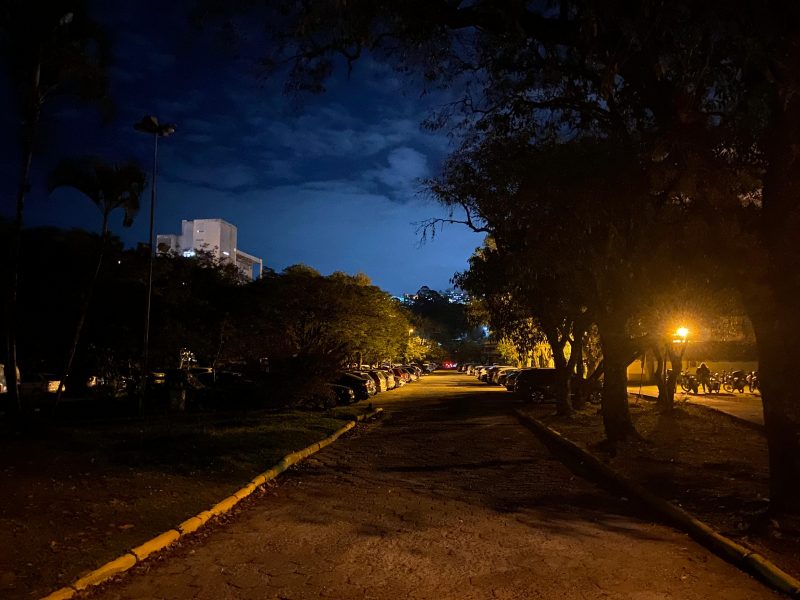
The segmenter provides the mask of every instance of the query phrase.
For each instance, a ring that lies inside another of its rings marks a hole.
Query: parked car
[[[349,387],[353,390],[356,400],[366,400],[376,393],[375,383],[369,376],[365,377],[360,373],[342,373],[335,383]]]
[[[393,367],[392,370],[394,373],[396,378],[398,378],[405,383],[409,383],[411,380],[410,374],[406,371],[400,367]]]
[[[356,402],[356,399],[354,390],[348,386],[336,384],[329,384],[332,390],[336,396],[337,404],[342,405],[348,405]]]
[[[506,386],[506,382],[510,374],[520,371],[516,368],[509,368],[507,369],[503,369],[498,372],[496,383],[501,386]]]
[[[388,369],[379,369],[379,370],[387,380],[387,389],[395,389],[399,386],[396,381],[394,375],[392,371]]]
[[[488,372],[490,368],[496,365],[484,365],[478,369],[476,374],[478,379],[485,382],[487,381]]]
[[[516,381],[518,376],[521,371],[522,370],[514,370],[508,371],[505,380],[504,384],[507,390],[512,392],[515,391]]]
[[[5,370],[5,365],[0,362],[0,393],[8,393],[7,380]],[[20,382],[20,372],[18,367],[16,370],[17,377],[17,381]]]
[[[513,367],[509,365],[494,365],[487,370],[485,380],[487,384],[497,385],[498,383],[497,379],[500,373],[506,370],[512,369]]]
[[[425,373],[421,367],[415,364],[411,364],[410,367],[416,374],[417,378],[421,378]]]
[[[515,392],[520,399],[525,402],[541,402],[554,399],[554,392],[557,381],[556,373],[556,369],[550,368],[533,368],[521,370],[516,378]]]
[[[31,396],[36,395],[55,394],[58,390],[60,384],[60,380],[56,375],[45,373],[34,373],[25,377],[20,383],[20,394]],[[66,384],[61,390],[66,391]]]
[[[376,386],[377,392],[383,392],[388,389],[386,377],[376,370],[366,370],[360,372],[365,374],[371,378],[372,378]]]
[[[411,382],[412,381],[416,381],[419,379],[419,375],[416,369],[415,369],[411,366],[405,365],[401,368],[404,370],[408,373]]]

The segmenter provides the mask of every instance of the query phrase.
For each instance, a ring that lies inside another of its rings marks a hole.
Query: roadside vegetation
[[[428,230],[454,222],[488,234],[487,247],[470,270],[496,265],[507,277],[499,285],[482,281],[471,285],[487,294],[496,293],[522,309],[522,318],[535,318],[554,346],[554,359],[564,338],[578,342],[591,327],[597,330],[603,357],[602,413],[606,438],[612,446],[637,438],[626,391],[626,367],[646,344],[663,348],[684,314],[700,311],[692,294],[732,292],[753,326],[757,345],[770,469],[770,511],[796,514],[800,508],[800,421],[794,373],[796,341],[800,336],[798,312],[800,247],[793,241],[800,217],[796,149],[800,135],[797,7],[778,3],[641,2],[635,6],[565,1],[540,6],[518,2],[393,3],[297,4],[270,13],[265,64],[286,79],[288,91],[323,93],[328,76],[367,55],[387,63],[423,89],[449,89],[455,98],[425,122],[430,128],[447,128],[462,143],[449,157],[441,175],[428,183],[431,194],[451,209],[451,217],[428,222]],[[232,31],[248,11],[248,4],[205,0],[203,17]],[[559,365],[565,389],[573,364]],[[665,379],[664,410],[672,410],[672,397]],[[675,352],[661,359],[676,364]],[[570,411],[565,390],[561,407]]]

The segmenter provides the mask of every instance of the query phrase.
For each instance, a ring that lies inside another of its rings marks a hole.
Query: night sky
[[[177,134],[159,143],[158,205],[156,212],[156,233],[179,233],[181,219],[224,218],[238,227],[238,247],[263,259],[265,266],[277,270],[296,263],[306,263],[326,275],[336,270],[366,273],[375,284],[395,294],[415,291],[424,284],[434,289],[446,289],[454,272],[465,269],[467,259],[483,239],[462,226],[447,226],[432,240],[421,245],[415,222],[445,214],[444,210],[422,193],[419,180],[435,174],[450,145],[446,132],[432,134],[421,130],[420,121],[448,99],[439,93],[422,94],[419,88],[368,57],[357,64],[350,76],[342,70],[329,82],[327,94],[292,99],[283,95],[283,79],[265,79],[257,67],[260,47],[255,34],[236,47],[222,43],[214,26],[200,30],[188,23],[188,3],[129,2],[95,3],[93,13],[111,35],[115,54],[110,85],[116,111],[111,121],[103,126],[97,110],[66,103],[48,109],[49,120],[39,153],[34,160],[33,187],[26,207],[25,224],[100,229],[100,214],[88,199],[66,189],[47,197],[43,178],[59,157],[95,154],[109,160],[138,159],[150,176],[153,138],[134,131],[132,125],[147,113],[178,126]],[[19,162],[14,111],[2,111],[3,145],[0,167],[4,189],[3,215],[11,216]],[[121,228],[122,213],[114,216],[113,231],[130,246],[147,240],[149,189],[142,199],[142,209],[132,229]]]

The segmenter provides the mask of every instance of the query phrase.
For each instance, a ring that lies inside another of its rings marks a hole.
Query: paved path
[[[377,395],[374,403],[387,409],[384,419],[376,424],[364,425],[290,472],[260,497],[245,502],[232,518],[91,595],[103,599],[374,599],[378,600],[447,599],[728,599],[776,598],[769,590],[676,531],[635,516],[627,502],[611,496],[572,474],[509,414],[514,400],[502,388],[491,388],[463,374],[436,374],[397,391]]]
[[[730,393],[722,392],[718,394],[708,394],[702,393],[696,394],[683,392],[678,390],[675,397],[677,401],[684,401],[709,407],[731,415],[740,419],[764,426],[762,399],[760,393],[738,392]],[[642,395],[649,398],[657,399],[658,395],[657,386],[641,386]],[[630,394],[638,394],[640,386],[629,386],[628,390]]]

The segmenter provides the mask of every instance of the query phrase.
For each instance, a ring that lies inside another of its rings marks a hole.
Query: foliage
[[[326,277],[303,265],[286,268],[282,273],[269,273],[243,290],[240,309],[234,327],[237,332],[235,346],[228,349],[228,356],[251,361],[261,357],[314,356],[335,366],[352,361],[359,352],[366,362],[400,358],[403,354],[410,324],[408,316],[391,296],[371,284],[364,274],[353,276],[338,272]]]
[[[102,233],[106,234],[110,214],[119,208],[124,211],[123,226],[130,227],[138,211],[140,198],[145,186],[146,177],[141,167],[134,161],[118,164],[110,164],[97,157],[81,157],[83,158],[64,159],[57,165],[49,177],[48,186],[50,193],[61,187],[71,187],[80,192],[95,204],[100,211],[103,219]]]
[[[503,363],[515,366],[518,366],[521,362],[519,353],[515,343],[511,338],[503,337],[498,340],[496,350],[500,356]]]
[[[45,0],[41,2],[29,2],[25,0],[9,0],[0,7],[0,58],[3,62],[19,117],[20,173],[15,202],[15,219],[9,235],[6,321],[5,326],[9,391],[19,411],[23,407],[17,395],[17,333],[21,241],[25,200],[29,187],[29,178],[44,109],[52,105],[55,98],[62,96],[74,96],[106,106],[108,46],[104,33],[88,15],[85,1]]]
[[[94,274],[86,290],[78,317],[73,341],[68,351],[66,365],[60,375],[58,389],[55,402],[59,403],[65,382],[69,376],[87,315],[92,294],[100,272],[108,242],[109,220],[111,213],[117,209],[122,209],[124,213],[123,225],[127,227],[131,225],[139,207],[139,200],[145,184],[145,174],[136,163],[131,161],[123,165],[110,165],[96,158],[64,159],[55,169],[51,175],[49,185],[51,192],[58,187],[72,187],[86,195],[102,213],[101,243],[97,255]]]

